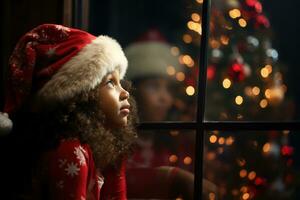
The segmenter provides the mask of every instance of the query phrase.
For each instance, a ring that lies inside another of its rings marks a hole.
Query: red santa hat
[[[83,92],[88,91],[93,89],[101,82],[103,77],[108,73],[118,69],[120,73],[120,78],[124,77],[127,67],[127,60],[118,42],[110,37],[101,35],[97,37],[84,31],[55,24],[43,24],[26,33],[18,42],[9,61],[9,69],[6,94],[5,99],[4,112],[12,114],[28,101],[33,98],[50,105],[63,102]]]

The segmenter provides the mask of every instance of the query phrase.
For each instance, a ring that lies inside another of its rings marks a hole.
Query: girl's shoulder
[[[56,159],[54,160],[59,160],[63,159],[71,161],[75,161],[79,162],[80,165],[88,163],[92,156],[92,153],[90,148],[88,144],[84,143],[83,143],[77,138],[70,138],[66,139],[61,139],[57,147],[49,152],[48,153],[49,158]]]

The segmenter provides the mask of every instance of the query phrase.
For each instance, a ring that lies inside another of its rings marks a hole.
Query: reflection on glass
[[[253,199],[274,199],[278,200],[293,199],[297,199],[295,190],[298,178],[295,169],[298,168],[295,164],[295,155],[298,150],[292,141],[295,139],[296,134],[286,131],[244,132],[235,132],[211,131],[206,133],[205,138],[204,165],[204,178],[216,184],[218,188],[218,193],[212,195],[217,196],[219,200],[232,199],[242,200]],[[209,196],[206,199],[214,199]]]
[[[287,95],[288,87],[286,83],[287,69],[284,63],[279,60],[279,52],[272,46],[273,31],[267,16],[260,1],[227,0],[223,1],[212,1],[210,25],[209,47],[209,51],[207,75],[207,86],[206,111],[205,116],[207,120],[288,120],[292,119],[294,115],[293,110],[294,103]]]
[[[127,167],[128,171],[127,174],[128,198],[138,198],[173,199],[178,198],[189,199],[193,199],[194,175],[193,176],[194,170],[195,135],[194,131],[182,131],[174,130],[170,131],[156,130],[150,131],[140,131],[137,147],[132,155],[128,160]],[[211,183],[208,180],[207,183]]]
[[[187,79],[186,71],[188,67],[194,67],[195,61],[189,54],[181,55],[179,48],[169,43],[163,34],[157,29],[151,29],[146,32],[136,41],[128,45],[125,49],[125,53],[129,63],[129,65],[126,77],[132,81],[133,85],[136,90],[133,94],[136,98],[139,109],[140,121],[160,121],[169,120],[190,121],[194,120],[195,103],[189,107],[188,100],[195,97],[195,83],[186,85],[185,82]]]
[[[131,44],[125,48],[125,53],[129,63],[127,74],[127,79],[131,80],[136,90],[134,93],[139,107],[139,114],[141,121],[162,121],[168,119],[173,119],[177,117],[173,115],[172,116],[171,111],[173,107],[175,98],[173,91],[174,87],[178,87],[177,81],[175,77],[179,79],[183,79],[184,73],[183,65],[180,64],[178,60],[178,56],[174,55],[177,49],[173,48],[170,44],[166,43],[166,40],[160,31],[155,29],[152,29],[142,35],[140,40]]]

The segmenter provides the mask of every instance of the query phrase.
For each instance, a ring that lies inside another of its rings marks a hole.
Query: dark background
[[[182,28],[184,11],[187,1],[181,0],[176,1],[166,0],[154,0],[150,1],[130,0],[126,1],[118,0],[90,0],[90,17],[89,32],[96,35],[103,34],[107,34],[115,38],[124,46],[135,40],[139,35],[151,27],[157,27],[164,33],[171,42],[177,39],[176,31]],[[0,71],[0,110],[3,109],[5,80],[7,69],[8,58],[19,38],[26,32],[38,25],[44,23],[56,23],[61,24],[63,21],[63,1],[59,0],[44,1],[36,0],[2,0],[0,4],[1,12],[0,11],[1,30],[0,39],[1,43],[0,52],[1,56],[0,61],[1,66]],[[300,118],[300,92],[298,80],[300,80],[299,52],[300,44],[299,36],[300,30],[300,24],[297,19],[300,19],[300,2],[295,0],[274,0],[263,2],[265,11],[271,22],[271,26],[274,32],[273,46],[279,51],[279,59],[288,66],[288,72],[285,78],[289,87],[287,95],[294,99],[296,103],[296,110],[294,119],[299,120]],[[9,142],[13,138],[5,138],[0,142],[1,149],[2,161],[11,156],[7,152]],[[291,134],[291,141],[293,146],[297,147],[300,142],[300,134]],[[299,157],[299,148],[295,148],[295,158]],[[299,159],[295,159],[297,169],[299,169],[300,163]],[[26,158],[14,158],[20,160],[20,163],[26,162]],[[17,166],[6,173],[10,174],[14,170],[18,170]],[[15,187],[19,185],[15,179],[16,183]],[[6,187],[10,187],[8,183]]]
[[[141,34],[150,28],[156,27],[160,29],[170,42],[174,42],[180,38],[180,34],[178,30],[182,30],[182,24],[185,24],[184,17],[188,0],[179,0],[175,1],[167,0],[162,1],[158,0],[147,1],[131,0],[127,1],[115,0],[90,0],[90,15],[89,32],[96,35],[103,34],[108,34],[115,38],[124,46],[133,41]],[[44,23],[63,23],[63,1],[55,0],[50,1],[28,0],[4,0],[0,2],[1,10],[1,33],[0,37],[1,41],[1,46],[0,51],[1,55],[0,62],[1,66],[0,73],[0,108],[3,108],[3,93],[8,59],[18,39],[26,32],[38,25]],[[271,26],[274,34],[273,45],[279,52],[279,60],[288,66],[288,73],[286,79],[288,87],[289,86],[287,95],[294,99],[296,103],[295,119],[300,119],[300,106],[297,106],[297,102],[300,102],[300,89],[298,89],[298,81],[300,77],[299,56],[298,57],[300,43],[299,38],[300,24],[296,22],[300,17],[298,9],[300,6],[300,1],[285,0],[287,1],[274,0],[271,2],[263,0],[264,10],[271,22]]]

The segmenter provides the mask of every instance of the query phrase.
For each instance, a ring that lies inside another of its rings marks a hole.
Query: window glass
[[[215,197],[220,200],[231,199],[275,199],[279,200],[288,199],[298,199],[299,193],[296,189],[298,178],[299,162],[297,159],[299,152],[297,145],[297,139],[299,142],[299,134],[289,131],[245,131],[241,132],[223,131],[209,131],[205,133],[204,168],[204,178],[215,184],[218,188],[217,193],[209,194],[207,199],[211,200]]]
[[[133,154],[129,157],[127,165],[127,176],[128,198],[157,199],[174,199],[178,198],[189,199],[193,198],[194,177],[195,147],[195,132],[186,130],[144,130],[139,132],[139,138]]]
[[[224,1],[212,1],[211,12],[208,57],[207,80],[206,107],[205,120],[272,120],[277,121],[299,119],[296,112],[297,107],[296,102],[299,95],[296,88],[299,71],[294,55],[298,50],[298,46],[294,45],[295,39],[288,36],[287,30],[298,25],[292,24],[290,25],[283,23],[283,17],[287,21],[291,22],[289,13],[296,10],[292,8],[294,3],[288,5],[279,1],[272,1],[272,2],[253,0],[226,0]],[[291,7],[291,9],[281,9],[282,4],[287,7]],[[289,31],[292,36],[296,31]]]
[[[103,34],[103,32],[116,38],[122,45],[129,62],[126,78],[132,81],[135,88],[136,86],[136,95],[138,103],[140,118],[142,122],[165,121],[194,121],[196,110],[197,77],[198,71],[198,62],[201,34],[201,14],[202,1],[183,0],[177,1],[163,1],[159,0],[149,1],[144,0],[126,1],[104,1],[105,3],[93,0],[91,3],[90,29],[93,34]],[[103,18],[108,19],[108,22],[103,21]]]

